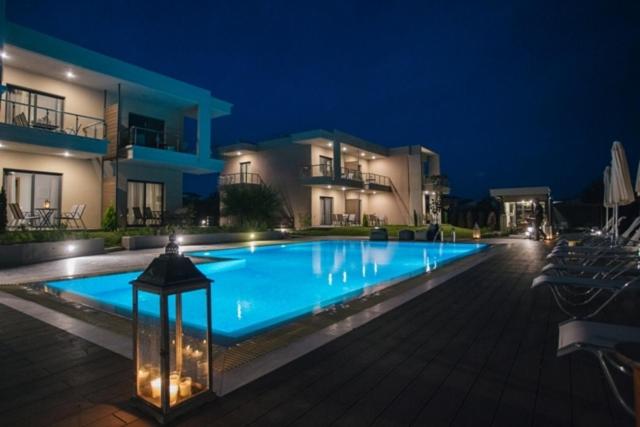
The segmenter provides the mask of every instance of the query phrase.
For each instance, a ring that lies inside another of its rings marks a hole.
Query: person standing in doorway
[[[543,239],[546,239],[546,235],[542,228],[544,219],[544,209],[540,202],[536,200],[535,203],[534,213],[535,221],[535,230],[536,240],[540,240],[541,235]]]

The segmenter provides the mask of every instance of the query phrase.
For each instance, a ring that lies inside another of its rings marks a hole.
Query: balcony
[[[426,191],[443,194],[449,194],[450,190],[449,181],[447,175],[434,175],[430,176],[423,176],[423,190]]]
[[[220,188],[222,187],[234,185],[264,185],[264,182],[259,174],[255,173],[250,173],[247,172],[243,173],[221,174],[218,180],[218,185]]]
[[[336,179],[334,176],[334,171],[332,166],[327,164],[319,164],[304,166],[301,171],[301,179],[305,185],[312,185],[325,186],[332,185],[339,186],[351,189],[363,189],[370,190],[391,191],[391,181],[389,177],[384,176],[372,173],[364,173],[358,170],[341,167],[340,172],[340,176]]]
[[[191,154],[197,154],[197,141],[193,140],[187,140],[179,133],[133,126],[122,131],[121,146],[139,146],[170,151]]]
[[[21,102],[4,99],[0,99],[0,136],[2,140],[8,142],[12,148],[18,151],[22,151],[26,144],[46,147],[45,151],[57,152],[59,151],[83,153],[91,155],[102,155],[106,153],[107,146],[105,121],[100,118],[77,114]]]

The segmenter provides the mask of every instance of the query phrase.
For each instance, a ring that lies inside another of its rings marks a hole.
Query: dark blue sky
[[[16,22],[149,69],[210,89],[214,95],[235,104],[233,116],[214,121],[214,142],[219,145],[242,139],[254,140],[310,128],[336,128],[385,145],[423,144],[442,154],[443,173],[449,174],[455,195],[479,198],[487,195],[491,186],[550,185],[557,198],[577,194],[591,180],[599,177],[609,158],[610,143],[617,138],[625,145],[635,173],[640,151],[640,1],[551,1],[547,0],[493,1],[302,1],[134,1],[112,0],[108,2],[7,0],[9,18]],[[212,178],[189,181],[189,189],[206,192],[215,182]]]

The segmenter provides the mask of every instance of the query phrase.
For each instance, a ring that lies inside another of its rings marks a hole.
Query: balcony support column
[[[334,140],[332,145],[333,151],[333,180],[341,180],[341,163],[342,165],[341,158],[341,144],[338,140]]]
[[[210,102],[205,102],[204,100],[198,105],[197,122],[198,129],[197,154],[201,159],[207,159],[211,158],[211,113]]]

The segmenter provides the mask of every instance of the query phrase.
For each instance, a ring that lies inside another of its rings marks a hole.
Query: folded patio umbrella
[[[621,143],[617,141],[612,144],[611,152],[612,156],[611,169],[611,200],[614,206],[614,228],[615,237],[618,238],[618,229],[617,225],[618,215],[618,207],[627,205],[634,202],[635,198],[625,151]]]

